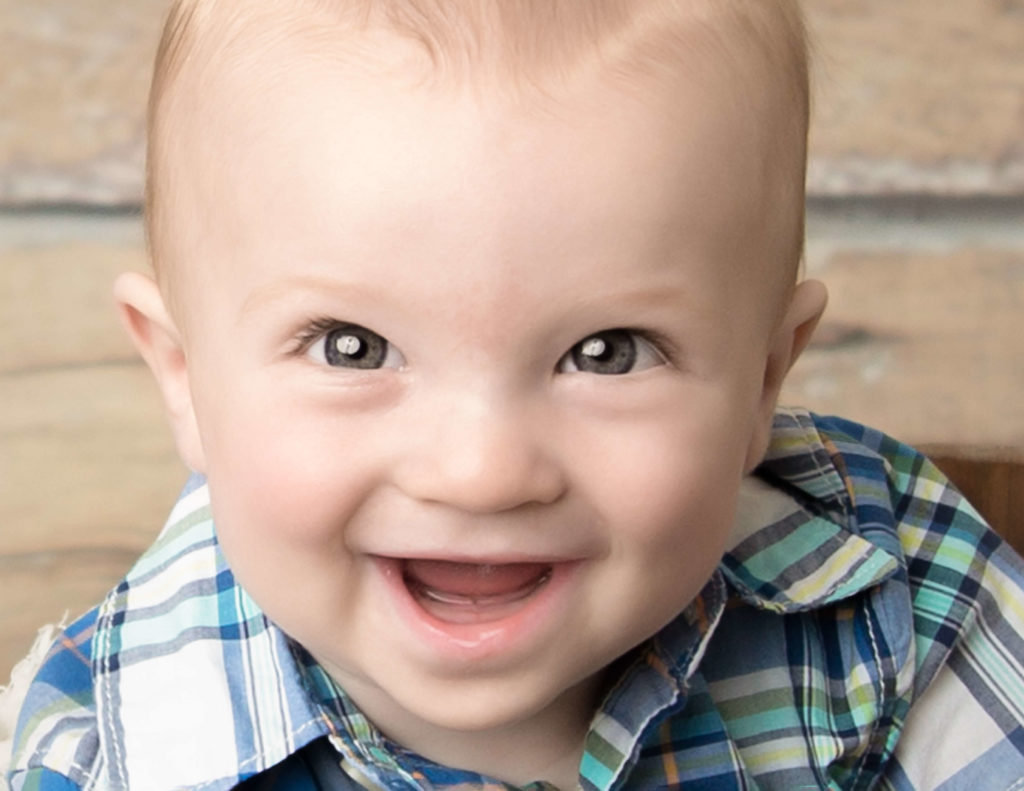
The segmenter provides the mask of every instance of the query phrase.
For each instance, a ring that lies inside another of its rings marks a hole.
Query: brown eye
[[[574,345],[567,355],[559,362],[559,370],[566,372],[577,372],[604,375],[621,375],[663,364],[665,360],[655,347],[636,332],[625,329],[609,329],[589,336]]]

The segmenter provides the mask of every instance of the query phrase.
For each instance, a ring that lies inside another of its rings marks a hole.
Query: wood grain
[[[877,427],[910,443],[1016,449],[1024,447],[1024,346],[1021,336],[1021,319],[1024,315],[1024,250],[966,247],[943,251],[842,249],[820,262],[814,273],[829,286],[831,301],[825,319],[811,347],[794,368],[783,394],[784,401],[811,406],[818,411],[839,414]]]
[[[848,195],[898,192],[925,194],[1021,194],[1024,190],[1024,17],[1023,0],[807,0],[803,4],[816,40],[815,98],[816,102],[809,181],[813,193]]]
[[[0,171],[0,203],[78,202],[114,204],[139,201],[143,154],[145,96],[166,0],[0,0]]]
[[[995,451],[989,448],[925,445],[923,449],[997,531],[1011,543],[1020,555],[1024,555],[1024,449]]]
[[[815,39],[816,105],[810,174],[811,192],[830,195],[904,193],[953,194],[1021,194],[1024,190],[1024,66],[1020,43],[1024,38],[1024,1],[1010,0],[804,0]],[[165,0],[0,0],[0,204],[69,203],[134,204],[141,194],[145,94]]]
[[[166,429],[156,389],[115,320],[110,290],[116,272],[145,267],[138,220],[111,218],[97,221],[53,218],[0,223],[0,397],[0,684],[14,661],[26,651],[39,625],[82,612],[115,582],[158,531],[185,475]]]

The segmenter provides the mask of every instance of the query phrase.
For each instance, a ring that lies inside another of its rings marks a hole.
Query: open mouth
[[[402,564],[402,579],[407,589],[420,606],[438,620],[455,624],[469,624],[500,620],[514,613],[552,578],[553,565],[531,562],[492,564],[480,564],[435,560],[404,560]]]

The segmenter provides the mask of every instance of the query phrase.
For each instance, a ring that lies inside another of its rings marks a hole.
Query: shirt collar
[[[214,536],[207,486],[193,480],[175,507],[162,534],[100,606],[93,643],[94,692],[104,763],[113,787],[163,790],[177,788],[229,789],[245,777],[273,766],[307,743],[329,732],[323,714],[310,700],[297,667],[294,646],[235,581]]]
[[[197,479],[179,500],[161,536],[101,606],[93,647],[97,710],[107,765],[114,780],[126,786],[159,790],[183,787],[231,788],[241,779],[272,766],[317,737],[328,735],[350,762],[377,771],[405,774],[394,761],[394,750],[315,661],[268,620],[233,578],[216,542],[206,486]],[[851,596],[883,581],[898,570],[901,559],[858,533],[849,477],[843,475],[833,452],[807,412],[784,410],[777,413],[771,449],[757,473],[743,483],[730,548],[712,579],[691,606],[649,642],[612,688],[588,735],[583,773],[587,788],[609,788],[627,773],[645,733],[667,715],[685,705],[687,683],[697,667],[731,594],[756,607],[783,613],[813,608]]]
[[[840,601],[877,585],[896,574],[905,564],[902,554],[892,549],[891,535],[860,530],[856,509],[857,482],[846,472],[837,449],[817,430],[813,417],[805,410],[781,409],[776,412],[771,446],[756,475],[747,479],[742,486],[729,550],[720,567],[741,599],[757,607],[782,613],[814,609]]]

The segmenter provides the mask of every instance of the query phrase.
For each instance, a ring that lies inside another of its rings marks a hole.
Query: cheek
[[[600,609],[592,614],[594,621],[608,624],[612,648],[619,653],[651,636],[684,610],[702,589],[721,560],[732,527],[742,466],[737,454],[700,453],[700,444],[679,443],[684,439],[697,441],[696,435],[666,437],[663,433],[660,441],[653,436],[643,443],[646,452],[625,453],[616,459],[617,474],[605,474],[594,497],[606,533],[609,555],[594,583],[593,601],[600,602]]]
[[[735,516],[735,504],[742,471],[740,462],[722,457],[709,458],[710,454],[681,453],[667,449],[659,457],[635,468],[631,496],[617,498],[609,505],[619,513],[614,539],[624,553],[634,554],[650,565],[651,571],[671,569],[670,576],[685,584],[679,573],[684,567],[702,582],[721,556]],[[685,566],[679,562],[685,557]]]
[[[203,432],[209,478],[218,528],[228,543],[237,532],[290,552],[316,552],[341,539],[342,530],[366,485],[359,475],[363,468],[351,462],[360,454],[354,437],[346,441],[344,432],[332,431],[330,425],[299,402],[286,399],[275,400],[253,388],[225,395],[219,403],[228,405],[209,413]]]
[[[634,541],[650,542],[656,545],[694,541],[715,543],[731,526],[739,483],[742,479],[750,428],[742,410],[714,407],[703,409],[673,409],[646,421],[625,422],[619,427],[607,427],[578,443],[574,462],[577,470],[588,470],[580,479],[607,519],[616,526],[612,534]]]
[[[360,504],[358,481],[352,478],[353,465],[346,464],[321,431],[312,431],[306,421],[294,415],[277,413],[278,420],[259,419],[262,413],[248,413],[238,401],[232,415],[224,415],[208,458],[208,476],[215,523],[222,550],[237,579],[270,618],[295,637],[307,642],[323,631],[329,620],[354,618],[345,603],[358,601],[359,572],[347,547],[346,530]]]

